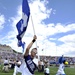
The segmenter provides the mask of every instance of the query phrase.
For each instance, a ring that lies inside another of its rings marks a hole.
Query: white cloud
[[[61,41],[65,43],[66,44],[65,47],[67,45],[70,50],[75,50],[75,45],[74,47],[75,43],[75,34],[70,34],[72,35],[67,35],[59,39]],[[70,47],[71,47],[71,48],[70,49]]]
[[[4,28],[5,19],[4,15],[0,14],[0,30]]]
[[[51,24],[52,23],[48,24],[46,29],[48,30],[45,30],[47,35],[47,32],[50,36],[51,35],[59,33],[65,33],[71,31],[75,31],[75,24],[70,24],[66,25],[66,26],[60,23],[57,23],[55,26],[53,23]]]
[[[64,24],[58,23],[56,26],[57,31],[62,32],[66,32],[70,31],[75,30],[75,24],[69,24],[66,26],[62,25]]]
[[[34,24],[41,23],[42,21],[42,20],[46,19],[50,16],[50,12],[53,10],[51,9],[48,10],[45,6],[46,5],[46,1],[42,2],[41,2],[37,0],[35,0],[31,5],[30,3],[31,14],[33,18]]]
[[[35,34],[37,35],[37,44],[39,46],[38,50],[39,54],[44,55],[54,55],[52,56],[60,55],[64,54],[70,51],[70,50],[73,51],[74,51],[75,47],[74,48],[75,42],[75,34],[66,36],[62,36],[64,37],[57,39],[60,41],[64,42],[64,44],[57,46],[55,42],[52,42],[47,39],[47,36],[53,35],[55,34],[65,32],[63,33],[70,31],[75,30],[75,24],[71,24],[65,25],[67,26],[60,24],[62,23],[57,23],[56,25],[49,23],[51,24],[48,24],[44,25],[46,24],[42,21],[45,19],[49,18],[52,11],[52,8],[48,9],[46,8],[45,4],[49,3],[47,2],[48,3],[44,2],[47,0],[45,0],[41,2],[39,1],[41,0],[34,0],[30,5],[31,13],[32,17],[33,23],[35,29],[34,31],[33,28],[31,18],[31,17],[30,17],[27,29],[24,38],[23,36],[23,41],[27,42],[26,43],[26,47],[29,42],[30,44],[31,39],[32,40],[34,33],[35,30]],[[11,18],[12,22],[12,26],[11,24],[13,30],[9,32],[7,36],[3,38],[4,39],[6,38],[7,41],[6,41],[8,45],[9,45],[14,49],[18,51],[22,50],[18,48],[17,45],[17,41],[16,37],[17,33],[16,24],[20,19],[22,15],[21,12],[22,8],[21,10],[21,6],[19,6],[17,11],[17,15]],[[33,47],[37,45],[36,44],[34,44]],[[53,39],[52,37],[51,39]],[[42,50],[43,48],[43,52]]]
[[[71,53],[73,53],[75,51],[75,46],[74,45],[75,45],[75,34],[69,34],[69,35],[66,35],[58,39],[59,41],[63,42],[63,44],[62,45],[57,46],[57,53],[58,53],[58,55],[64,54],[65,56],[75,56],[74,54],[72,55]],[[70,52],[71,52],[71,53]]]
[[[53,10],[53,14],[56,14],[56,10]]]
[[[41,24],[41,21],[49,17],[49,14],[51,12],[51,10],[47,10],[45,6],[45,3],[42,2],[42,3],[40,1],[37,1],[38,0],[34,1],[32,4],[30,4],[31,14],[32,14],[33,22],[34,23],[35,33],[36,33],[37,37],[41,37],[41,39],[43,40],[45,36],[42,36],[38,34],[41,32],[41,34],[44,33],[45,31],[43,32],[43,29],[45,29],[45,26]],[[28,44],[31,41],[34,34],[33,27],[32,26],[31,16],[29,21],[29,23],[27,28],[27,31],[26,30],[25,37],[23,39]],[[16,25],[16,23],[19,21],[19,19],[21,18],[21,6],[20,7],[18,7],[18,14],[15,17],[12,17],[13,22],[12,22],[13,31],[9,32],[12,33],[8,35],[9,36],[9,39],[11,35],[14,36],[14,38],[15,38],[15,35],[17,35],[16,26],[15,25]],[[17,49],[16,44],[17,43],[17,39],[14,39],[14,41],[11,41],[11,46],[12,48]],[[40,28],[42,28],[42,31],[40,31]],[[38,39],[40,41],[40,38]],[[14,45],[13,45],[13,42],[14,42]],[[33,45],[34,47],[35,45]],[[10,43],[9,43],[10,46]],[[38,13],[40,13],[38,14]],[[14,34],[14,33],[16,33]],[[40,7],[40,8],[39,8]],[[33,11],[34,10],[34,11]],[[37,18],[36,17],[37,17]],[[39,30],[38,29],[39,29]],[[13,32],[14,31],[14,32]],[[40,31],[40,32],[39,32]],[[11,40],[11,39],[10,39]]]

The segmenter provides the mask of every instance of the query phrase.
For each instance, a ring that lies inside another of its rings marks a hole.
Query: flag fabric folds
[[[17,37],[18,41],[18,46],[23,48],[24,49],[25,42],[22,42],[22,39],[26,31],[28,24],[30,13],[30,9],[28,4],[28,0],[23,0],[22,5],[22,17],[18,23],[17,22],[16,26],[18,33]]]

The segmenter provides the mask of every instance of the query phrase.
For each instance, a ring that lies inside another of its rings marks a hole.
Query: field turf
[[[66,67],[65,70],[66,75],[75,75],[75,68]],[[2,67],[0,65],[0,75],[13,75],[13,69],[11,69],[10,68],[9,73],[4,73],[6,72],[2,71]],[[55,75],[58,69],[57,67],[50,67],[50,75]],[[35,74],[36,75],[45,75],[43,74],[45,73],[41,72],[36,71]],[[19,72],[17,75],[21,75]]]

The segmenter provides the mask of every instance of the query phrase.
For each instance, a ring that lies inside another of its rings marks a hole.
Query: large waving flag
[[[28,4],[28,0],[23,0],[22,5],[22,18],[16,25],[18,32],[17,38],[18,40],[18,46],[21,47],[21,45],[24,51],[24,48],[25,42],[22,42],[22,39],[24,35],[27,28],[30,14],[30,9]]]

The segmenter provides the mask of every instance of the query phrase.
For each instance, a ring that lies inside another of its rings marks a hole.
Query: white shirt
[[[23,61],[20,67],[20,71],[22,74],[23,75],[32,75],[29,71],[24,60]]]
[[[34,57],[33,61],[38,67],[38,60],[39,59],[35,58]]]
[[[45,68],[45,73],[49,74],[50,72],[49,68]]]
[[[4,60],[4,64],[8,64],[8,60]]]

